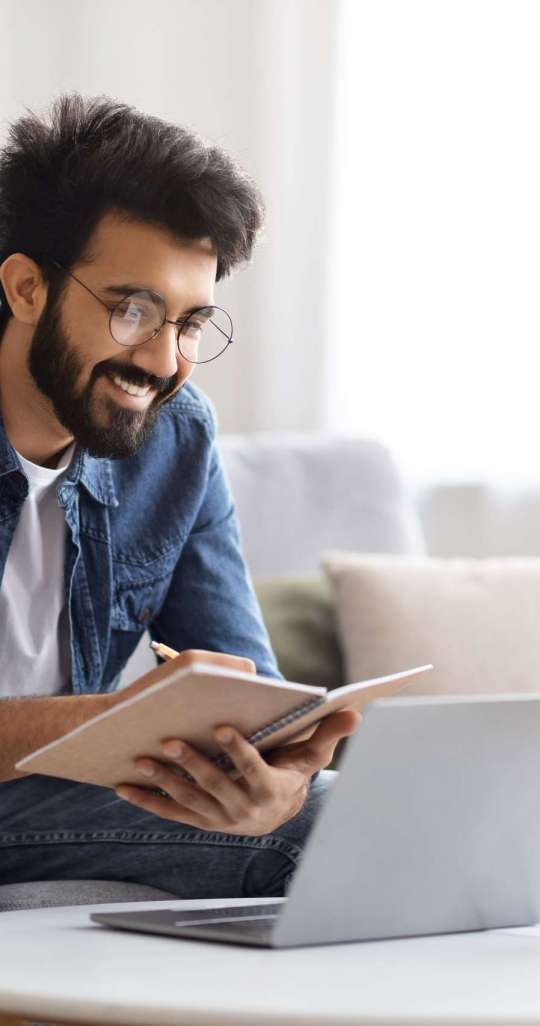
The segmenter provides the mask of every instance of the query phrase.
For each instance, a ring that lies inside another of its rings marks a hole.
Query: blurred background
[[[104,93],[193,128],[233,153],[260,185],[267,202],[267,227],[252,264],[219,287],[218,300],[232,312],[238,342],[221,361],[198,370],[196,380],[215,402],[222,433],[297,432],[375,438],[387,445],[414,494],[459,482],[467,510],[484,508],[486,488],[504,492],[537,487],[539,422],[540,136],[538,132],[540,8],[536,0],[152,0],[1,0],[3,57],[0,66],[0,131],[26,107],[42,109],[61,91]]]

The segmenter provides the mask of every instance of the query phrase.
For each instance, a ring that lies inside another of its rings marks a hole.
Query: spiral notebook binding
[[[246,738],[249,743],[254,744],[275,733],[285,726],[323,704],[326,700],[326,696],[322,697],[318,696],[301,704],[282,717],[267,724]],[[232,768],[234,764],[230,758],[225,752],[213,757],[212,762],[220,768],[224,769],[228,769]]]
[[[255,744],[260,741],[269,736],[300,717],[318,707],[326,701],[326,697],[317,696],[309,701],[301,704],[279,719],[275,720],[263,727],[247,738],[251,744]]]

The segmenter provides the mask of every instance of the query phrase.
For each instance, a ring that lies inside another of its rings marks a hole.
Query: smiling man
[[[143,631],[178,650],[205,649],[219,662],[242,657],[264,675],[279,675],[242,557],[234,512],[215,444],[215,421],[209,401],[189,380],[195,366],[222,356],[234,338],[231,317],[215,303],[214,284],[250,257],[262,220],[262,203],[254,185],[226,154],[182,129],[103,98],[88,101],[73,95],[59,98],[46,119],[29,114],[15,122],[0,157],[0,653],[0,748],[1,882],[74,878],[129,880],[159,886],[184,898],[283,894],[330,776],[320,770],[331,760],[337,740],[355,730],[357,715],[349,711],[327,718],[310,741],[274,753],[265,760],[233,728],[220,741],[242,773],[235,783],[182,741],[180,723],[162,751],[190,771],[192,784],[141,752],[136,765],[146,786],[109,790],[38,776],[19,778],[13,766],[19,758],[116,703],[118,678]]]

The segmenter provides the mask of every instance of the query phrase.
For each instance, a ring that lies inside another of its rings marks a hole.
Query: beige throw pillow
[[[351,682],[432,662],[435,669],[407,688],[407,694],[443,694],[540,691],[540,558],[444,559],[360,555],[333,551],[324,555],[323,566],[334,588],[339,636],[343,647],[347,680]]]

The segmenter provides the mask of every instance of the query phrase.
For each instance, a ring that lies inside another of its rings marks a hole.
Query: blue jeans
[[[325,793],[338,775],[334,771],[321,771],[311,782],[308,797],[301,812],[270,834],[257,837],[203,831],[155,816],[120,799],[110,789],[37,775],[0,783],[0,883],[77,879],[111,880],[147,884],[173,893],[181,899],[274,896],[284,894],[301,856],[302,850]]]

